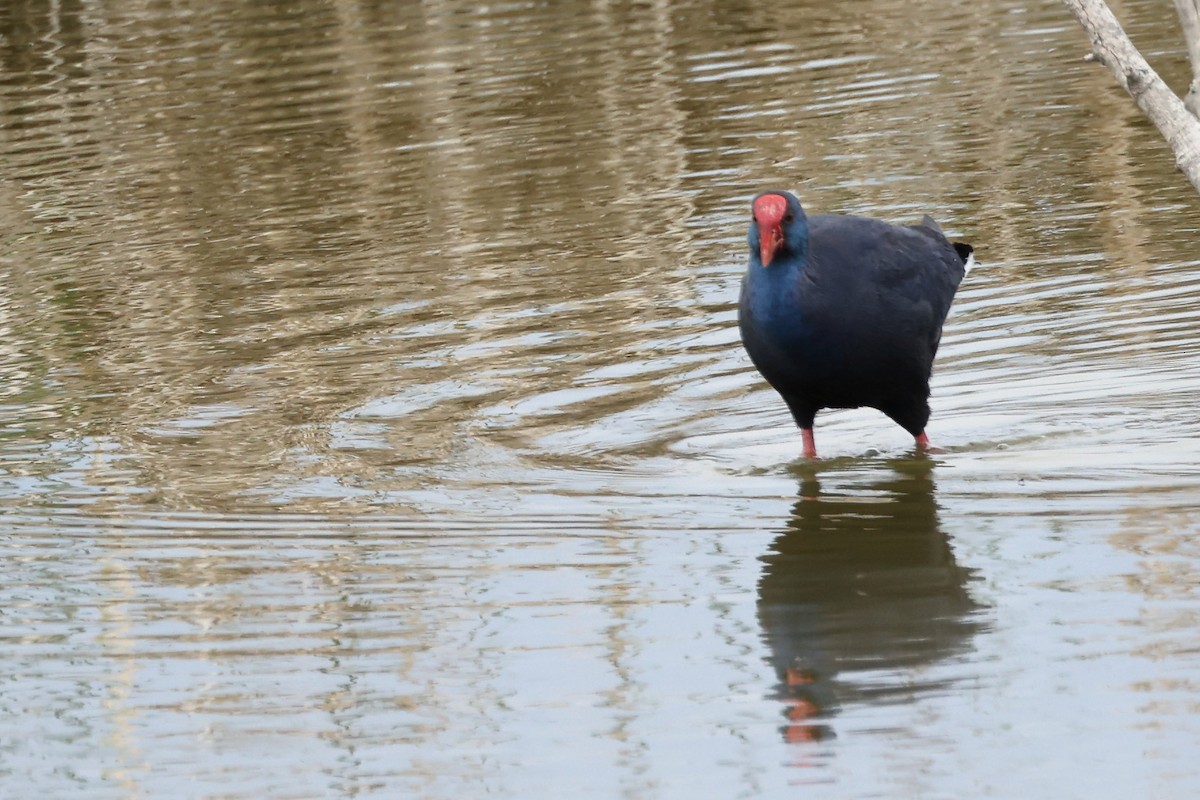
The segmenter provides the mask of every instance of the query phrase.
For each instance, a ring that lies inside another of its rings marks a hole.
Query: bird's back
[[[809,253],[805,271],[810,280],[805,293],[808,303],[839,312],[836,318],[868,335],[934,335],[944,322],[955,293],[965,273],[964,259],[930,219],[921,225],[899,226],[868,218],[837,215],[811,215],[809,219]]]

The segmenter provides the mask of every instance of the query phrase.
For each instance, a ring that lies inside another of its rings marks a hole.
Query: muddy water
[[[86,798],[183,797],[1186,797],[1200,792],[1200,462],[1200,200],[1173,170],[1166,148],[1099,68],[1080,62],[1086,40],[1057,3],[511,3],[113,3],[27,1],[0,10],[0,795]],[[739,348],[734,317],[749,196],[773,185],[796,188],[810,209],[912,220],[929,211],[981,256],[951,314],[935,379],[931,435],[945,453],[917,458],[905,433],[871,411],[830,412],[817,420],[821,462],[799,461],[799,434]],[[1122,3],[1118,12],[1170,81],[1186,83],[1182,44],[1170,12],[1148,0]]]

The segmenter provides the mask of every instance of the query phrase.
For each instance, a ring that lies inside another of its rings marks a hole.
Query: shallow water
[[[1173,168],[1167,148],[1100,68],[1081,62],[1087,40],[1058,3],[607,3],[109,4],[79,0],[0,7],[0,638],[0,795],[19,797],[819,797],[1184,797],[1200,792],[1200,510],[1200,249],[1200,200]],[[791,418],[739,349],[735,318],[749,196],[772,185],[795,188],[810,209],[911,220],[929,211],[980,255],[950,315],[934,380],[932,439],[946,452],[918,458],[906,434],[874,411],[829,412],[817,420],[821,462],[803,463]],[[1170,11],[1146,0],[1121,4],[1126,26],[1175,86],[1187,82],[1182,41]]]

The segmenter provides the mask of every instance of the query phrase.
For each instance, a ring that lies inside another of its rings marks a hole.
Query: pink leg
[[[812,459],[817,458],[813,428],[801,428],[803,441],[804,457]]]

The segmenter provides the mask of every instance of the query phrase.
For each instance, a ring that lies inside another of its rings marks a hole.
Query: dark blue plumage
[[[863,217],[832,215],[806,216],[797,199],[790,192],[765,192],[754,199],[749,235],[750,257],[740,299],[739,322],[744,345],[757,369],[784,399],[804,436],[805,456],[815,457],[812,427],[818,409],[868,407],[882,411],[913,435],[921,448],[929,444],[924,430],[929,417],[929,381],[944,322],[955,293],[971,259],[971,246],[949,242],[928,215],[918,226],[899,226]]]

